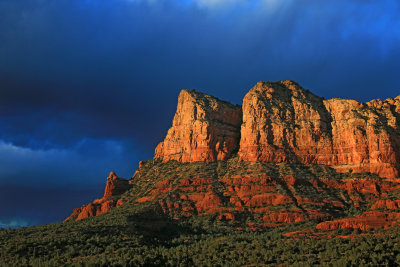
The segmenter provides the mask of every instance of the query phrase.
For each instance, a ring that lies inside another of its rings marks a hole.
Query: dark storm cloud
[[[55,117],[54,128],[67,128],[72,140],[84,135],[106,138],[128,138],[140,140],[150,151],[160,141],[171,121],[180,88],[197,88],[239,104],[246,91],[259,80],[295,79],[312,91],[326,97],[352,97],[363,101],[377,97],[390,97],[398,82],[396,70],[399,63],[399,7],[396,1],[323,1],[256,1],[251,3],[244,1],[193,1],[183,5],[176,1],[1,1],[1,24],[0,67],[2,112],[7,114],[18,112],[28,120],[39,121],[31,130],[9,122],[12,128],[32,131],[61,143],[70,142],[41,129]],[[42,119],[37,120],[38,112],[44,108]]]
[[[137,163],[145,153],[140,153],[141,149],[129,147],[126,142],[111,140],[103,140],[83,139],[75,145],[66,149],[34,149],[17,146],[10,143],[0,142],[0,184],[5,184],[16,185],[21,184],[41,188],[48,188],[54,186],[77,187],[86,187],[96,184],[104,185],[107,177],[111,170],[115,170],[121,177],[130,178],[137,167]]]
[[[88,189],[77,189],[56,187],[51,189],[45,188],[33,188],[22,185],[15,186],[9,185],[0,185],[0,190],[2,193],[0,196],[0,228],[19,227],[52,222],[59,222],[65,219],[71,214],[73,209],[93,201],[93,196],[100,196],[105,189],[99,186],[94,186]]]
[[[352,98],[362,101],[399,95],[400,35],[400,6],[397,0],[368,1],[352,0],[348,1],[240,0],[112,0],[0,0],[0,184],[17,187],[21,184],[38,189],[38,185],[50,187],[75,185],[80,190],[103,184],[109,171],[116,170],[121,176],[130,177],[137,165],[137,160],[150,158],[157,143],[162,139],[171,123],[180,88],[194,88],[238,104],[246,92],[259,80],[293,79],[320,96]],[[1,207],[0,224],[14,224],[27,219],[12,214]],[[64,191],[67,200],[60,204],[64,209],[72,193]],[[55,198],[49,191],[43,191],[50,198]],[[97,193],[90,193],[90,198],[99,197]],[[29,210],[40,209],[38,205]],[[22,203],[16,210],[22,210]]]

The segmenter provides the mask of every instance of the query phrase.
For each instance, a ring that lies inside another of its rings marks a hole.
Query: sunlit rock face
[[[171,160],[175,160],[183,162],[200,161],[206,161],[227,160],[232,154],[232,152],[237,151],[240,137],[240,128],[242,117],[240,107],[218,99],[208,95],[191,90],[182,90],[179,96],[177,110],[174,118],[172,127],[170,128],[164,141],[157,146],[155,153],[155,158],[165,161]]]
[[[95,200],[91,203],[83,206],[79,208],[74,209],[73,212],[65,221],[71,220],[79,220],[94,216],[100,215],[109,211],[113,208],[124,204],[123,199],[115,199],[132,187],[131,186],[128,180],[119,177],[112,171],[108,177],[103,197]]]
[[[326,109],[324,105],[323,99],[303,89],[297,84],[291,81],[284,81],[282,82],[260,82],[245,95],[243,102],[243,123],[241,129],[241,137],[239,155],[242,160],[247,161],[295,162],[314,163],[318,161],[324,164],[332,163],[332,140],[331,135],[332,131],[331,126],[332,119],[330,114]]]
[[[381,100],[374,100],[364,104],[353,100],[335,99],[325,100],[300,87],[297,83],[290,81],[282,81],[278,82],[260,82],[248,92],[243,101],[243,123],[241,127],[241,135],[239,155],[243,161],[299,162],[306,164],[321,164],[332,165],[339,171],[372,172],[384,177],[392,178],[398,175],[400,158],[400,127],[400,98]]]
[[[106,199],[122,194],[130,188],[129,181],[125,179],[119,177],[112,171],[109,176],[108,176],[105,190],[103,198]]]
[[[293,81],[281,81],[277,82],[260,82],[245,95],[242,107],[235,106],[208,95],[191,90],[184,90],[179,94],[177,111],[165,140],[158,145],[155,152],[155,158],[163,161],[174,160],[185,162],[227,160],[238,151],[239,158],[244,161],[293,162],[308,164],[324,164],[334,166],[338,171],[371,172],[384,177],[393,178],[398,176],[400,167],[400,96],[383,101],[378,99],[365,103],[344,99],[334,99],[326,100],[313,94]]]

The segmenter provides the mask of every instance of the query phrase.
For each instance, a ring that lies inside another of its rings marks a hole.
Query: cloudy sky
[[[400,94],[400,3],[396,0],[304,0],[35,0],[0,0],[0,227],[28,225],[60,221],[70,214],[72,209],[101,196],[108,173],[113,169],[120,176],[128,178],[134,173],[139,161],[151,158],[156,144],[161,141],[171,123],[179,91],[183,88],[194,88],[240,105],[243,95],[259,80],[293,79],[319,96],[349,98],[365,101],[376,98],[394,97]]]

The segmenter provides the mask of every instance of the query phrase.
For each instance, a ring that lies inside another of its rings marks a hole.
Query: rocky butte
[[[260,82],[245,95],[242,107],[235,106],[207,95],[190,90],[184,90],[179,94],[177,111],[170,129],[164,141],[157,146],[154,158],[167,161],[172,159],[183,162],[227,160],[232,154],[238,151],[239,158],[244,161],[295,162],[306,164],[319,164],[330,165],[339,171],[369,172],[377,174],[382,177],[393,178],[399,175],[400,162],[400,96],[383,101],[378,99],[365,103],[344,99],[335,99],[325,100],[300,87],[295,81],[282,81],[278,82]]]
[[[191,90],[182,90],[178,98],[177,110],[172,125],[163,141],[155,148],[155,159],[141,163],[131,180],[119,179],[113,172],[108,179],[104,197],[75,210],[68,219],[77,220],[104,213],[119,205],[140,205],[144,203],[153,203],[165,214],[176,220],[194,216],[215,214],[218,220],[238,222],[237,227],[244,224],[256,227],[270,227],[284,223],[292,223],[307,220],[315,220],[321,222],[315,226],[317,230],[325,230],[351,227],[365,230],[373,228],[394,226],[400,218],[400,203],[398,198],[400,161],[400,96],[383,100],[378,99],[363,103],[346,99],[325,99],[315,95],[293,81],[260,82],[245,95],[242,106],[234,105],[211,96]]]
[[[155,159],[159,158],[164,161],[175,160],[183,162],[228,160],[239,148],[240,130],[242,122],[242,112],[240,106],[235,106],[229,103],[208,95],[191,90],[182,90],[178,98],[178,104],[172,127],[170,128],[164,141],[159,144],[155,151]]]

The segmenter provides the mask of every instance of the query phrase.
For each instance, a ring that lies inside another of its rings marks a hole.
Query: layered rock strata
[[[235,158],[227,161],[182,163],[175,161],[164,162],[150,160],[142,163],[128,184],[132,188],[122,195],[118,195],[121,191],[112,190],[111,197],[104,197],[74,211],[68,219],[78,220],[102,214],[121,205],[126,210],[149,206],[157,207],[157,211],[176,221],[198,216],[209,216],[222,223],[227,222],[233,227],[240,229],[247,227],[258,230],[279,225],[311,220],[318,221],[317,230],[330,231],[335,229],[354,228],[365,230],[398,225],[400,210],[400,179],[381,179],[372,174],[338,174],[334,169],[324,165],[309,165],[286,163],[246,162]],[[112,181],[121,181],[112,172],[107,182],[105,196],[109,195]],[[366,211],[359,215],[360,211]]]
[[[227,160],[231,156],[233,152],[237,151],[240,138],[240,127],[242,119],[241,108],[208,95],[191,90],[182,90],[178,98],[177,110],[173,120],[173,125],[169,130],[164,141],[158,145],[155,151],[155,158],[165,161],[171,160],[175,160],[183,162]]]
[[[361,103],[354,100],[338,99],[325,100],[304,89],[292,81],[281,81],[277,82],[260,82],[245,95],[242,109],[207,95],[189,90],[183,90],[179,97],[177,110],[171,127],[164,141],[156,147],[155,158],[165,161],[174,160],[183,162],[227,160],[236,150],[242,161],[295,162],[306,164],[320,164],[331,165],[341,172],[369,172],[377,174],[382,177],[393,178],[398,176],[400,167],[400,96],[383,101],[378,99],[365,103]]]
[[[227,221],[236,227],[241,228],[247,226],[256,229],[310,220],[327,222],[318,224],[317,230],[327,230],[349,228],[359,228],[363,230],[379,227],[390,227],[396,224],[396,215],[400,210],[400,202],[396,198],[400,191],[400,181],[381,179],[372,174],[341,174],[327,166],[284,163],[244,162],[237,158],[222,162],[205,162],[189,163],[149,161],[145,163],[133,177],[131,182],[134,188],[148,188],[137,195],[131,191],[131,198],[126,205],[136,206],[146,204],[159,206],[163,213],[176,220],[182,219],[194,216],[212,216],[220,221]],[[366,210],[365,214],[361,216],[354,216],[358,210]],[[347,215],[351,218],[341,219]]]

